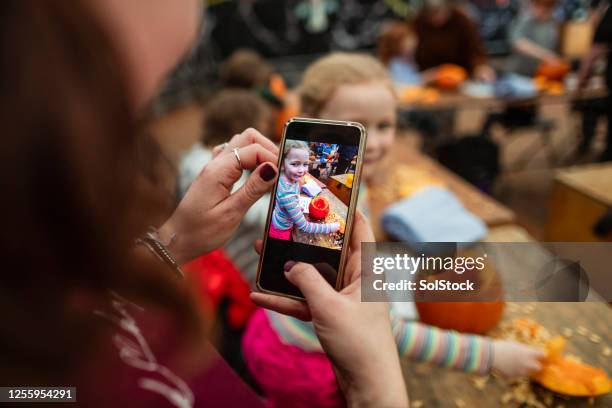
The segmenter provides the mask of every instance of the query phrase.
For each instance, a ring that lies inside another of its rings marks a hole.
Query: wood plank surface
[[[490,227],[511,224],[515,221],[515,215],[513,211],[482,192],[434,160],[406,144],[404,140],[398,138],[377,172],[376,178],[371,184],[372,186],[368,192],[368,201],[371,212],[370,216],[375,235],[378,241],[389,241],[388,237],[380,227],[380,218],[385,208],[393,203],[393,198],[384,193],[387,188],[396,188],[388,184],[394,182],[390,176],[399,166],[408,166],[415,169],[424,175],[438,180],[457,196],[467,210],[483,220]]]
[[[567,340],[566,352],[580,358],[586,363],[591,364],[603,369],[610,375],[612,371],[612,357],[603,355],[604,347],[611,347],[612,321],[612,313],[607,304],[596,302],[584,303],[514,303],[513,307],[506,307],[504,319],[525,316],[529,316],[542,324],[554,335],[560,335],[564,328],[571,328],[574,334]],[[472,383],[474,375],[403,361],[404,375],[411,402],[421,401],[423,408],[436,407],[458,408],[461,399],[465,407],[520,407],[517,403],[501,404],[501,397],[510,390],[510,386],[503,380],[491,377],[483,390],[478,390]],[[555,396],[553,408],[561,405],[567,408],[576,407],[612,407],[612,394],[594,399],[592,406],[587,398],[570,398]],[[588,336],[579,335],[576,330],[581,325],[590,333],[597,334],[603,339],[601,343],[593,343]],[[542,390],[536,385],[537,391]]]

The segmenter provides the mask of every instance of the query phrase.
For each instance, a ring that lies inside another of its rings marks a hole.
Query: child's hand
[[[546,356],[543,351],[531,346],[512,341],[500,340],[493,340],[493,359],[492,368],[508,378],[525,377],[535,372],[539,371],[542,367],[540,361]]]

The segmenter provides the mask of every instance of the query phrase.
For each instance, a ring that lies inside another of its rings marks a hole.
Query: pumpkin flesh
[[[565,339],[561,337],[556,337],[549,342],[547,346],[547,356],[543,363],[542,370],[532,376],[533,380],[552,391],[569,396],[597,396],[606,394],[612,390],[612,383],[605,372],[598,368],[583,363],[574,358],[565,356],[562,353],[565,346]]]

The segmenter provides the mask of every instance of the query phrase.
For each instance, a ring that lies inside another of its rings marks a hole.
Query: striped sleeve
[[[289,218],[295,227],[301,231],[308,233],[322,233],[326,234],[332,232],[332,224],[321,224],[308,222],[299,206],[299,203],[297,191],[297,183],[293,183],[288,185],[282,181],[279,185],[280,191],[277,195],[277,199],[279,206]]]
[[[490,371],[492,363],[492,341],[482,336],[460,334],[454,331],[444,330],[415,322],[406,321],[396,316],[392,316],[393,331],[400,355],[419,362],[426,362],[441,367],[446,367],[471,373],[485,374]]]

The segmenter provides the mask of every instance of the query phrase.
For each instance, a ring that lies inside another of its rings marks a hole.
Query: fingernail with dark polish
[[[268,182],[272,180],[272,179],[276,177],[276,170],[268,163],[266,163],[260,170],[260,176],[264,181]]]
[[[287,261],[284,265],[284,271],[286,272],[293,268],[293,266],[298,262],[292,261]]]

